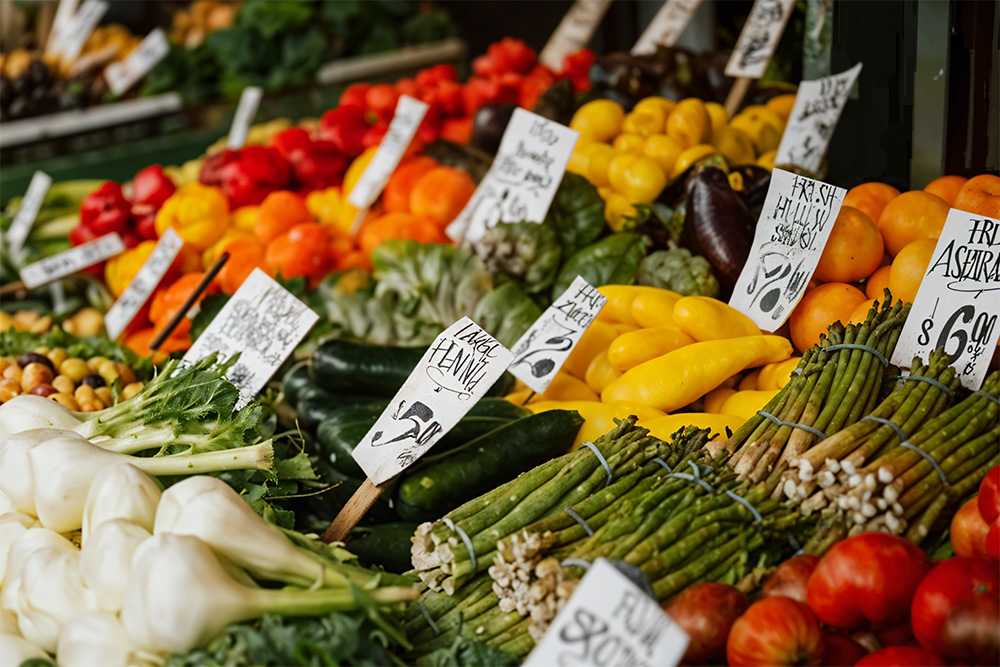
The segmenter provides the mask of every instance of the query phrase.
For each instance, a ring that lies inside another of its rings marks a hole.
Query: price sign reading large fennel
[[[509,371],[537,393],[544,393],[587,329],[607,302],[607,298],[581,277],[577,276],[568,289],[557,298],[514,345],[511,350],[514,356]]]
[[[576,667],[634,666],[639,667],[670,667],[679,664],[689,642],[689,637],[660,607],[657,602],[605,559],[599,557],[590,567],[565,606],[559,613],[525,662],[525,667],[571,666]]]
[[[20,206],[6,234],[6,240],[7,250],[13,255],[19,254],[41,209],[46,195],[52,183],[52,178],[45,173],[37,170],[33,175],[26,192],[21,201]]]
[[[252,123],[263,95],[262,89],[255,86],[249,86],[243,90],[234,115],[227,141],[228,148],[237,150],[243,147]]]
[[[734,48],[725,70],[726,76],[756,79],[762,78],[776,49],[795,4],[795,0],[755,0],[754,4]]]
[[[68,250],[27,265],[20,272],[20,277],[26,288],[33,289],[81,271],[88,267],[108,259],[124,251],[125,245],[120,235],[116,231]]]
[[[821,182],[774,168],[748,259],[735,286],[729,305],[749,316],[763,331],[774,331],[782,325],[803,294],[814,272],[840,210],[846,190]]]
[[[108,336],[112,340],[117,339],[135,317],[167,272],[183,246],[183,240],[173,229],[167,228],[150,255],[140,268],[122,294],[105,315],[105,325]]]
[[[775,160],[776,164],[792,164],[814,172],[819,168],[854,83],[863,67],[860,63],[845,72],[812,81],[804,81],[800,84],[790,116],[779,146]]]
[[[542,222],[558,188],[579,135],[576,131],[518,107],[514,112],[504,134],[492,165],[466,206],[446,231],[451,239],[466,243],[478,241],[488,229],[500,222],[513,222],[517,221]]]
[[[658,46],[672,47],[681,36],[703,0],[666,0],[649,25],[632,48],[631,54],[636,56],[655,53]]]
[[[612,0],[575,0],[541,52],[539,59],[541,63],[555,70],[561,70],[566,56],[586,47],[611,4]]]
[[[901,367],[909,367],[915,355],[926,360],[930,352],[941,347],[949,354],[964,386],[974,390],[979,389],[988,371],[988,365],[1000,335],[1000,326],[997,321],[1000,314],[1000,220],[951,209],[892,356],[892,363]]]
[[[319,317],[300,300],[258,268],[254,270],[201,334],[184,356],[184,362],[194,362],[217,350],[225,359],[239,352],[239,360],[227,371],[227,378],[241,391],[237,408],[245,405],[258,393],[317,321]]]
[[[508,367],[512,359],[512,353],[469,318],[464,316],[436,338],[375,424],[354,450],[353,456],[373,484],[379,485],[397,475],[419,458],[453,427],[476,403]]]
[[[170,47],[164,32],[161,28],[155,28],[123,61],[110,64],[104,69],[104,76],[112,92],[119,95],[124,93],[144,76],[169,53]]]

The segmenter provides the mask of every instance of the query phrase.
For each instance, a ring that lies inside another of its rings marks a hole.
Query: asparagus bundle
[[[888,358],[894,348],[910,305],[892,301],[887,290],[884,302],[880,309],[877,301],[861,325],[834,323],[816,346],[805,352],[790,382],[756,415],[743,424],[729,439],[725,446],[732,454],[729,463],[741,479],[762,482],[778,497],[782,475],[792,460],[799,458],[812,444],[858,421],[875,407]]]

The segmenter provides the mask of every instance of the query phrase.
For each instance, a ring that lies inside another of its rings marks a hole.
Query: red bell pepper
[[[984,521],[988,524],[992,524],[1000,515],[1000,466],[994,466],[989,472],[980,484],[978,497],[977,501],[980,513]]]
[[[956,557],[943,562],[934,567],[921,582],[912,600],[911,613],[914,635],[923,647],[940,655],[947,656],[948,650],[941,636],[942,625],[954,609],[977,595],[988,595],[994,598],[1000,597],[1000,572],[995,560],[978,557]]]
[[[98,236],[114,232],[124,233],[128,227],[131,211],[131,205],[124,196],[121,186],[113,182],[106,182],[85,197],[81,203],[80,212],[80,224],[89,228]]]
[[[359,104],[344,104],[323,114],[319,123],[319,138],[332,142],[342,154],[349,158],[354,158],[361,154],[364,150],[363,138],[370,126],[365,117],[365,107]]]
[[[561,73],[562,77],[571,79],[575,92],[579,93],[586,92],[590,89],[589,73],[592,65],[596,62],[597,58],[596,54],[592,51],[588,49],[583,49],[575,53],[567,55],[563,61],[563,69]]]
[[[145,240],[155,240],[157,237],[155,229],[155,215],[164,202],[176,191],[176,187],[172,180],[165,174],[162,165],[152,165],[139,171],[134,178],[132,184],[132,202],[131,213],[135,221],[135,230],[138,236]]]
[[[349,162],[333,142],[326,140],[314,140],[304,128],[292,128],[274,135],[273,145],[290,164],[296,180],[305,191],[329,187],[341,184]]]
[[[287,189],[290,183],[291,169],[288,163],[274,147],[248,146],[238,150],[227,149],[207,159],[203,165],[199,180],[202,184],[220,187],[229,200],[231,211],[243,206],[259,204],[271,192],[282,189]]]

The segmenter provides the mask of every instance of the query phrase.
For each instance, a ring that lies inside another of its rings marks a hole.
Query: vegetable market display
[[[149,165],[126,184],[96,180],[52,184],[21,250],[3,253],[0,308],[0,665],[516,665],[531,659],[597,559],[607,559],[688,635],[682,664],[939,665],[1000,664],[1000,372],[994,363],[978,386],[965,385],[949,342],[901,368],[891,364],[951,209],[1000,219],[1000,177],[945,175],[912,192],[870,181],[848,190],[804,293],[781,328],[767,332],[728,302],[749,259],[774,168],[821,175],[774,162],[797,98],[794,86],[762,87],[730,117],[717,65],[676,48],[641,56],[574,51],[555,70],[519,39],[508,36],[472,60],[469,77],[441,64],[395,82],[357,82],[315,120],[257,124],[241,149],[217,144],[186,165]],[[172,52],[145,85],[185,85],[196,95],[231,94],[250,84],[272,91],[311,79],[323,59],[429,41],[450,32],[438,10],[397,3],[250,2],[200,2],[173,16]],[[542,393],[506,372],[425,453],[386,484],[345,540],[326,543],[319,536],[372,485],[353,454],[384,414],[404,411],[400,393],[442,332],[466,316],[510,349],[580,276],[607,300]],[[580,132],[544,219],[498,221],[473,243],[455,243],[447,234],[492,165],[513,112],[520,107]],[[181,359],[258,269],[320,317],[261,390],[244,400],[238,370],[251,350],[216,350],[202,359]],[[373,206],[362,212],[349,199],[388,136],[398,100],[406,94],[429,108]],[[24,266],[116,232],[125,250],[55,283],[31,290],[17,281]],[[121,336],[109,341],[104,314],[126,293],[169,229],[184,243]],[[12,198],[0,218],[6,236],[25,200]]]

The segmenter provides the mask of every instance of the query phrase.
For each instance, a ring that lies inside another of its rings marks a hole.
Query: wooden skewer
[[[230,257],[229,252],[224,252],[206,273],[193,291],[163,329],[159,332],[150,345],[150,349],[156,351],[167,339],[186,316],[190,309],[223,267]]]
[[[321,539],[326,543],[338,541],[343,541],[360,520],[372,506],[391,483],[391,479],[379,485],[376,485],[367,478],[349,500],[324,532]]]
[[[729,117],[732,118],[740,108],[742,102],[748,91],[753,79],[746,77],[738,77],[735,81],[727,97],[725,104],[725,109]]]
[[[19,292],[25,291],[24,283],[20,281],[15,281],[17,282],[10,283],[6,285],[0,286],[0,296],[5,296]]]

